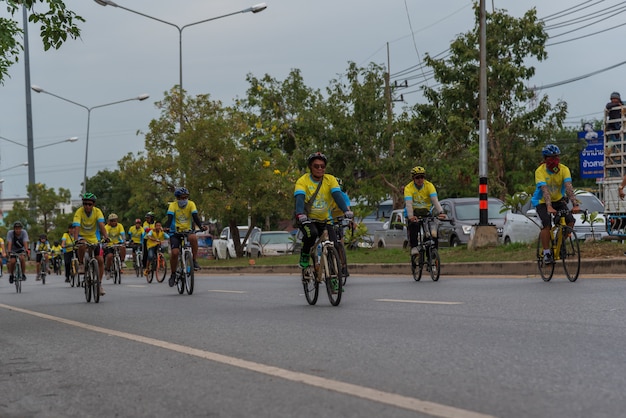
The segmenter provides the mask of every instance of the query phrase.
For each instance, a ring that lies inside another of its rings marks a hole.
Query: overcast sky
[[[470,30],[474,25],[471,0],[316,0],[266,0],[268,7],[264,12],[239,14],[186,28],[183,32],[183,87],[191,94],[208,94],[228,105],[246,93],[246,74],[262,77],[265,73],[282,81],[294,67],[300,69],[308,87],[322,89],[346,70],[349,60],[365,67],[370,61],[387,65],[387,42],[390,52],[391,75],[418,65],[426,52],[435,55],[446,50],[457,34]],[[81,40],[67,42],[60,50],[44,52],[36,25],[29,26],[31,84],[90,108],[148,93],[151,97],[143,102],[131,101],[92,110],[87,175],[91,176],[104,168],[115,169],[120,157],[143,150],[143,136],[136,131],[147,131],[149,122],[160,116],[154,104],[179,81],[178,32],[174,27],[111,6],[103,7],[90,0],[65,0],[68,7],[84,17]],[[513,16],[521,16],[528,8],[537,7],[539,17],[549,17],[547,25],[572,24],[550,29],[551,42],[570,41],[548,47],[549,59],[537,65],[537,74],[530,84],[540,86],[561,82],[612,66],[626,60],[622,46],[626,28],[619,27],[594,36],[589,34],[623,24],[625,7],[610,9],[624,1],[538,0],[487,0],[487,8],[506,8]],[[53,188],[64,187],[70,189],[74,198],[79,196],[84,169],[87,114],[85,109],[48,95],[32,92],[34,143],[37,147],[75,136],[80,140],[35,150],[35,180]],[[2,198],[24,196],[28,179],[28,167],[10,168],[27,161],[24,59],[10,69],[10,76],[0,88],[0,136],[24,144],[19,146],[0,139],[0,178],[4,179]],[[554,104],[559,98],[569,104],[568,122],[577,125],[581,119],[599,119],[611,92],[623,90],[624,67],[618,67],[587,78],[544,90]],[[116,0],[117,4],[180,26],[244,9],[256,4],[256,0]],[[405,106],[423,101],[417,86],[421,72],[408,71],[409,87],[404,91]],[[591,6],[576,13],[571,8],[582,4]],[[555,36],[573,29],[579,29],[569,34]]]

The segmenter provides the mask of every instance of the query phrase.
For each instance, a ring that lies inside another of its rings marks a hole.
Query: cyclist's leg
[[[71,268],[72,252],[65,252],[63,255],[64,261],[66,282],[69,282],[70,280]]]
[[[193,265],[194,269],[198,270],[199,269],[199,265],[197,263],[196,258],[197,260],[198,247],[198,243],[197,236],[194,234],[189,234],[188,238],[192,251]]]
[[[170,248],[171,252],[170,259],[170,266],[171,274],[168,283],[171,288],[175,285],[176,272],[180,250],[180,237],[173,233],[170,237]]]
[[[37,253],[36,256],[36,280],[40,280],[40,276],[42,260],[43,256],[41,253]]]
[[[414,249],[418,248],[419,240],[420,220],[417,221],[408,221],[407,229],[408,229],[410,248],[411,246],[411,254],[414,254]]]
[[[24,252],[23,251],[20,255],[20,264],[22,271],[23,280],[26,280],[26,273],[25,275],[26,269],[26,253]]]
[[[539,204],[536,208],[537,214],[541,220],[542,224],[542,228],[539,234],[544,256],[544,262],[549,263],[553,262],[553,257],[551,253],[550,230],[552,225],[551,220],[550,214],[548,212],[546,204]]]
[[[310,260],[309,261],[311,248],[317,239],[318,235],[318,228],[316,222],[308,221],[301,225],[300,226],[300,231],[303,233],[300,261],[299,263],[301,268],[305,268],[309,266]]]

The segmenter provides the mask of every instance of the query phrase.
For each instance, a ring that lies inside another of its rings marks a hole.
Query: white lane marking
[[[406,303],[427,304],[451,305],[456,305],[463,304],[463,302],[456,302],[434,301],[429,301],[411,300],[389,299],[375,299],[375,301],[385,302]]]
[[[143,288],[148,286],[146,285],[125,285],[126,287],[135,288]]]
[[[242,294],[246,293],[245,291],[241,291],[225,290],[208,290],[209,292],[224,293],[231,293]]]
[[[87,330],[146,344],[247,370],[340,393],[404,409],[442,418],[496,418],[492,416],[410,397],[382,391],[375,389],[284,369],[203,350],[193,348],[152,338],[105,328],[7,305],[0,303],[0,308],[6,309],[65,324]]]

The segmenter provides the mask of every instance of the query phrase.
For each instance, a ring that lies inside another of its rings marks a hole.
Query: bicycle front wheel
[[[92,292],[92,281],[93,279],[91,274],[90,265],[88,264],[85,268],[84,278],[83,279],[83,283],[86,301],[89,302],[87,303],[91,302]]]
[[[537,243],[537,249],[536,253],[537,263],[540,275],[545,282],[550,281],[553,275],[554,270],[555,266],[554,260],[552,260],[552,263],[544,263],[543,246],[542,247],[541,237],[539,237]]]
[[[313,267],[309,265],[309,267],[302,269],[302,282],[303,284],[305,297],[309,305],[315,305],[317,301],[319,293],[319,283],[316,279],[314,273]]]
[[[160,253],[158,254],[157,255],[157,271],[156,278],[159,283],[163,282],[167,274],[167,267],[164,255]]]
[[[14,282],[16,290],[16,293],[21,293],[22,272],[19,257],[15,265],[14,274]]]
[[[100,294],[99,268],[97,260],[93,259],[89,263],[89,267],[91,278],[91,290],[94,302],[99,304]]]
[[[185,287],[188,295],[192,295],[194,288],[194,269],[192,251],[185,251],[185,262],[186,266],[185,273]]]
[[[330,303],[334,306],[338,306],[340,303],[343,290],[343,282],[341,272],[341,263],[336,248],[327,245],[324,250],[325,252],[325,259],[323,264],[324,276],[328,296]]]
[[[579,276],[580,266],[580,256],[579,243],[575,231],[570,227],[564,227],[563,232],[564,236],[560,252],[563,263],[563,267],[567,277],[570,282],[575,282]]]
[[[431,247],[429,251],[428,262],[428,266],[430,273],[432,281],[438,281],[440,276],[440,257],[437,249]]]
[[[176,274],[176,281],[177,289],[179,294],[183,294],[184,293],[185,283],[185,273],[186,269],[185,262],[185,258],[183,253],[180,253],[179,256],[178,268]]]
[[[121,262],[120,257],[116,255],[114,258],[114,284],[121,284]]]

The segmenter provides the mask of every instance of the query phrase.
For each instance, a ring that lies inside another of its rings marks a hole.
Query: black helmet
[[[39,239],[47,239],[47,235],[45,234],[40,234]]]
[[[14,221],[13,228],[19,227],[23,227],[23,225],[20,221],[16,221],[15,223]]]
[[[315,152],[315,153],[310,154],[307,159],[307,165],[310,166],[312,162],[316,159],[320,159],[325,162],[323,163],[326,164],[327,164],[327,158],[323,153],[319,152]]]
[[[621,97],[619,92],[612,92],[610,96],[610,99],[614,99],[614,98],[622,100],[621,99]]]

